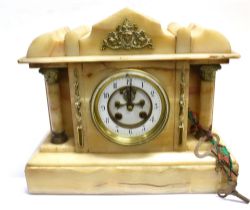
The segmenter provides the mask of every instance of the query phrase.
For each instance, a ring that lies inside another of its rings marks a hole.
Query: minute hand
[[[128,111],[132,111],[134,106],[133,101],[132,103],[133,98],[132,100],[133,94],[132,96],[133,92],[132,83],[132,79],[130,79],[130,83],[128,89],[128,94],[127,92],[128,97],[126,98],[128,98],[127,103],[127,109]]]

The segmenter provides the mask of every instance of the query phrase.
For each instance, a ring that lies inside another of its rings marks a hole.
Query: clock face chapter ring
[[[159,134],[165,126],[168,119],[169,111],[169,101],[167,95],[164,90],[160,85],[156,78],[149,74],[143,71],[134,69],[125,69],[127,70],[122,70],[105,79],[97,86],[91,99],[91,113],[93,121],[98,130],[109,140],[120,145],[135,145],[142,144],[150,140],[151,140]]]

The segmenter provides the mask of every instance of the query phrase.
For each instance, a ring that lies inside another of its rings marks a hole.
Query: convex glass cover
[[[165,125],[167,121],[169,110],[169,105],[167,96],[164,90],[153,76],[145,72],[138,70],[133,70],[124,70],[107,78],[98,85],[92,97],[91,106],[92,117],[96,126],[105,137],[114,142],[123,145],[135,145],[144,143],[159,134],[159,133]]]

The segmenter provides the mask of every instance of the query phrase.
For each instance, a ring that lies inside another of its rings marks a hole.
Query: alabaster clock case
[[[218,161],[210,157],[198,159],[193,152],[197,144],[197,137],[217,137],[211,142],[219,144],[219,136],[213,134],[212,124],[216,71],[220,69],[222,64],[227,64],[231,58],[239,58],[238,54],[232,52],[229,42],[223,35],[216,31],[192,24],[186,27],[173,23],[166,27],[162,26],[156,21],[132,10],[126,8],[90,27],[82,26],[72,30],[66,27],[42,35],[33,40],[24,58],[19,59],[19,63],[28,63],[30,68],[38,69],[44,75],[51,130],[26,166],[26,176],[29,192],[34,193],[79,194],[170,193],[193,193],[216,192],[229,183],[221,171],[216,170]],[[225,160],[230,161],[230,170],[237,174],[239,164],[226,152]],[[211,146],[208,141],[202,144],[201,150],[209,150]]]
[[[147,68],[147,65],[152,65],[152,63],[137,64],[126,62],[123,67],[116,63],[109,63],[107,68],[101,64],[89,64],[83,65],[82,80],[83,87],[82,92],[86,97],[83,106],[86,110],[86,114],[85,119],[88,119],[86,124],[85,141],[90,152],[127,152],[166,151],[173,150],[173,145],[174,135],[173,130],[174,118],[174,114],[170,107],[174,105],[174,72],[169,64],[169,69],[160,65],[154,64],[160,69]],[[92,136],[95,136],[95,140],[91,140]],[[169,78],[164,80],[159,78]]]

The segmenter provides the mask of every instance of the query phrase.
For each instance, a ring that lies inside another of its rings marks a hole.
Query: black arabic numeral
[[[104,111],[105,111],[106,108],[105,105],[101,105],[101,110]]]
[[[110,95],[108,94],[110,93],[105,92],[103,93],[104,99],[108,99]]]
[[[154,98],[155,93],[154,89],[153,91],[152,89],[150,93],[152,98],[153,96]]]
[[[130,84],[132,85],[132,78],[127,78],[127,85],[131,85]]]
[[[117,82],[114,82],[113,84],[113,88],[116,89],[117,89]]]
[[[155,106],[154,106],[157,111],[158,108],[158,103],[155,103]]]

